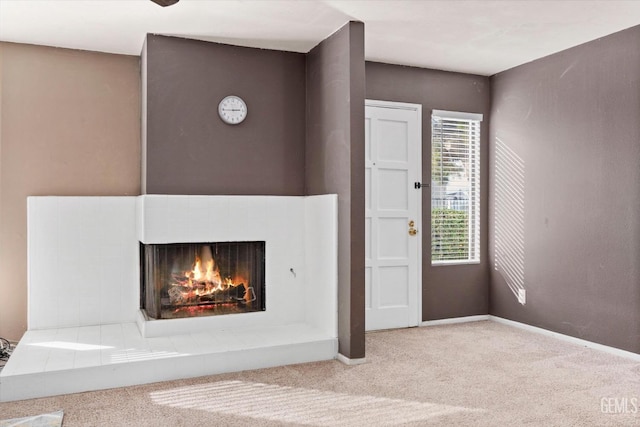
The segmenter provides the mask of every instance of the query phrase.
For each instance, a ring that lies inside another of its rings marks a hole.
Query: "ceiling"
[[[490,75],[585,42],[640,24],[640,0],[537,1],[531,0],[498,1],[354,0],[181,0],[178,4],[163,8],[147,0],[0,0],[0,41],[7,41],[139,56],[146,33],[164,34],[246,46],[300,52],[306,52],[350,20],[359,20],[365,23],[365,55],[367,60],[486,75]]]

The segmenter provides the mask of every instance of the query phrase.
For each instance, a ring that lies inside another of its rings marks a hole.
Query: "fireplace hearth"
[[[265,311],[265,241],[260,241],[244,242],[177,243],[171,244],[140,244],[141,277],[140,284],[140,305],[150,319],[168,319],[209,316]]]

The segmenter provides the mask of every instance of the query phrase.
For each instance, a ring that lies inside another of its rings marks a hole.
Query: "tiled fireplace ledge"
[[[11,401],[110,388],[268,367],[333,359],[337,353],[337,338],[328,338],[324,332],[305,324],[293,324],[285,326],[224,331],[206,332],[150,338],[143,338],[135,323],[118,324],[28,331],[18,345],[5,368],[0,373],[0,401]]]

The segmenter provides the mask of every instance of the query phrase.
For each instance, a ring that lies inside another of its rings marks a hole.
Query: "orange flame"
[[[176,282],[172,284],[173,287],[169,291],[171,301],[183,304],[200,301],[200,297],[206,297],[211,295],[218,291],[224,291],[242,284],[245,285],[246,291],[244,294],[244,298],[247,302],[251,302],[254,294],[246,287],[248,283],[242,273],[233,276],[222,277],[216,262],[211,253],[211,251],[204,248],[199,255],[195,255],[195,259],[191,269],[183,272],[180,274],[184,279],[177,278]]]
[[[208,289],[207,292],[211,292],[211,290],[223,289],[223,281],[214,260],[212,259],[206,261],[206,266],[203,268],[201,259],[197,256],[192,270],[184,272],[184,276],[189,280],[189,286],[192,286],[192,281],[203,282],[211,285],[211,289]]]

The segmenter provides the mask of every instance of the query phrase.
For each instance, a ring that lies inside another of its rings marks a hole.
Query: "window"
[[[431,201],[432,265],[473,262],[480,262],[480,125],[483,115],[477,114],[432,110],[432,170]]]

